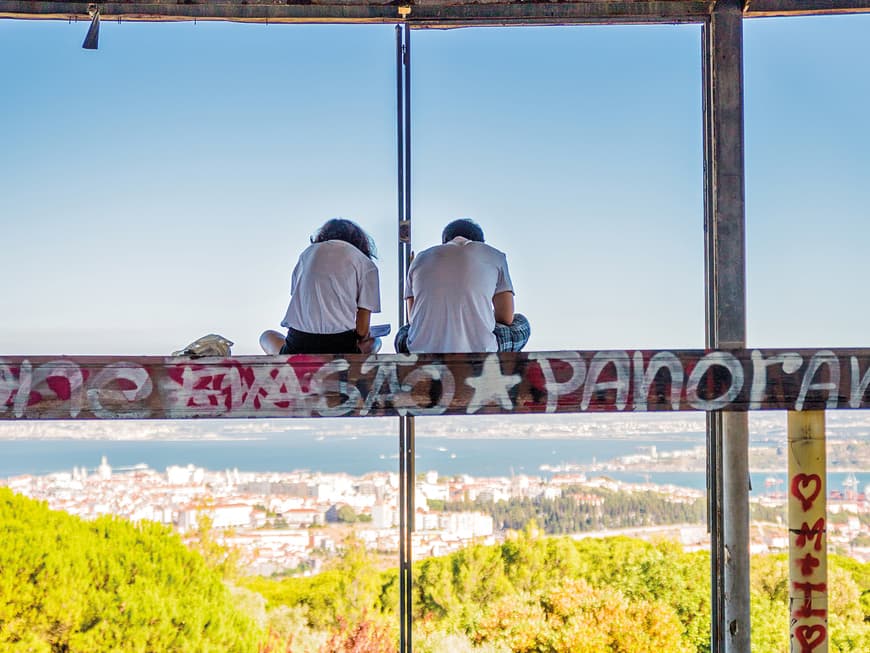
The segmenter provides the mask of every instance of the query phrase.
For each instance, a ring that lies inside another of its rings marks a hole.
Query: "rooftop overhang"
[[[98,6],[103,20],[156,21],[204,20],[281,23],[388,23],[403,21],[418,27],[455,27],[481,25],[614,23],[657,23],[703,22],[716,5],[716,0],[571,0],[564,1],[450,0],[170,0],[98,2],[0,0],[0,18],[86,20],[90,11]],[[870,12],[870,0],[748,0],[744,12],[746,16],[788,16]]]

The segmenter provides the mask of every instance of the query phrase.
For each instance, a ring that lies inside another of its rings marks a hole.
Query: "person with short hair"
[[[465,218],[451,221],[442,231],[442,244],[430,248],[415,256],[408,270],[404,293],[410,322],[398,331],[394,342],[397,353],[430,353],[520,351],[528,341],[531,326],[525,316],[514,312],[514,293],[505,254],[484,242],[483,230],[475,221]]]
[[[261,347],[268,354],[329,353],[337,354],[354,353],[371,353],[380,345],[369,333],[371,313],[380,312],[379,272],[373,260],[377,254],[373,240],[361,227],[351,220],[336,218],[326,222],[311,239],[311,244],[302,252],[292,273],[290,302],[281,325],[287,329],[286,337],[273,330],[264,332],[260,338]]]

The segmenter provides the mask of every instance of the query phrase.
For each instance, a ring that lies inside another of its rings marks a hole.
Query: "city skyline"
[[[306,470],[254,472],[235,469],[215,470],[195,465],[169,465],[163,473],[143,465],[118,472],[105,457],[94,470],[76,467],[68,471],[44,475],[19,475],[0,482],[14,491],[89,521],[107,513],[132,521],[153,520],[195,537],[202,515],[208,516],[208,527],[222,533],[218,539],[235,550],[246,573],[318,573],[325,555],[336,555],[350,532],[370,549],[383,553],[398,550],[399,478],[395,471],[374,470],[363,474],[333,473]],[[554,471],[544,476],[523,474],[507,476],[444,475],[432,470],[421,471],[416,480],[417,503],[414,545],[415,559],[445,555],[474,543],[497,544],[524,525],[511,528],[493,517],[505,513],[498,505],[533,507],[540,526],[551,521],[549,510],[565,515],[564,498],[580,509],[582,522],[567,533],[576,538],[623,534],[644,539],[666,537],[677,540],[685,550],[705,549],[710,546],[703,520],[704,490],[642,479],[635,482],[614,478],[606,466],[599,472],[586,472],[579,468]],[[829,485],[829,511],[844,517],[831,523],[831,542],[837,547],[847,547],[858,560],[870,560],[870,548],[859,543],[869,530],[859,517],[868,511],[866,488],[862,494],[854,474],[842,479],[842,492]],[[781,479],[771,476],[752,495],[753,510],[758,509],[751,547],[755,554],[786,550],[789,543],[780,523],[765,521],[786,503]],[[632,496],[650,504],[640,514],[613,512],[619,496]],[[660,456],[653,446],[645,455],[614,459],[612,463]],[[665,459],[679,460],[683,453],[662,453]]]

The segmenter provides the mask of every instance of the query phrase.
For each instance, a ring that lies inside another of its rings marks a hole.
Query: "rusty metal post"
[[[828,649],[828,617],[826,511],[826,474],[825,411],[788,412],[788,475],[789,581],[790,647],[791,653],[826,653]]]
[[[397,258],[398,290],[398,317],[397,328],[401,328],[406,322],[404,294],[404,283],[407,270],[406,262],[408,245],[410,238],[410,224],[405,211],[407,181],[405,177],[406,163],[405,159],[406,141],[404,73],[405,67],[405,50],[403,26],[398,24],[395,29],[396,33],[396,57],[397,179],[397,234],[398,254]],[[410,615],[406,608],[406,597],[410,591],[406,576],[406,567],[409,554],[406,548],[407,538],[406,479],[407,475],[406,434],[406,418],[400,415],[398,435],[399,461],[399,604],[400,631],[399,652],[404,653],[410,652]]]
[[[705,254],[707,347],[721,349],[742,348],[746,345],[745,192],[743,101],[743,2],[739,0],[719,0],[703,30],[705,195]],[[708,414],[708,510],[711,538],[712,621],[711,646],[713,652],[746,653],[750,652],[748,418],[746,413]]]
[[[410,266],[411,246],[411,189],[410,98],[410,26],[405,23],[396,27],[397,120],[398,210],[398,328],[406,323],[404,292],[405,277]],[[399,419],[399,577],[400,653],[409,653],[413,650],[412,637],[413,616],[412,567],[412,533],[414,529],[415,499],[415,425],[413,416],[401,415]]]

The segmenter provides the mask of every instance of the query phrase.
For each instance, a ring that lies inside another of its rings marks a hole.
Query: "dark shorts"
[[[332,334],[315,334],[304,332],[289,328],[283,345],[279,353],[283,355],[307,353],[316,354],[344,354],[359,353],[357,335],[355,330]]]

